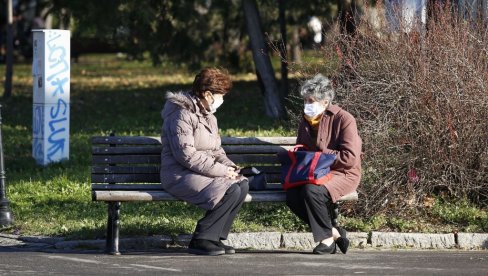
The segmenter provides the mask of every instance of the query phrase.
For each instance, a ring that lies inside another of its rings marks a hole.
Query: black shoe
[[[336,243],[334,242],[329,246],[325,244],[321,243],[320,243],[314,248],[313,253],[316,254],[335,254],[336,252]]]
[[[191,254],[202,255],[206,255],[213,256],[225,254],[225,250],[219,246],[215,245],[213,241],[201,239],[192,239],[189,244],[188,251]]]
[[[235,254],[235,249],[231,246],[226,245],[221,241],[213,241],[213,243],[219,247],[224,249],[225,250],[225,254]]]
[[[347,237],[347,233],[345,229],[338,227],[337,228],[338,231],[341,236],[335,241],[340,250],[343,254],[347,254],[346,253],[350,244],[349,238],[348,240]]]

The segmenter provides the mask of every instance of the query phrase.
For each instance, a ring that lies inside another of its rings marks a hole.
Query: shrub
[[[365,21],[361,21],[356,34],[352,36],[339,34],[337,28],[328,35],[326,44],[320,51],[327,66],[310,68],[299,67],[295,69],[306,76],[312,73],[328,71],[333,73],[337,83],[337,102],[356,117],[363,142],[364,159],[362,184],[359,189],[361,199],[353,208],[355,213],[366,215],[424,208],[423,200],[439,194],[467,198],[477,203],[485,204],[488,196],[488,32],[485,25],[459,18],[447,7],[436,7],[434,19],[429,21],[425,31],[413,31],[409,33],[390,33],[384,28],[380,30]]]

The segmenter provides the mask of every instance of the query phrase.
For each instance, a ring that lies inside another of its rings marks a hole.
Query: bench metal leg
[[[120,210],[121,202],[108,202],[108,218],[107,227],[106,248],[106,252],[113,255],[120,255],[119,248],[119,239],[120,217]]]
[[[333,227],[337,228],[338,226],[339,207],[339,204],[337,203],[333,203],[330,209],[330,213]]]

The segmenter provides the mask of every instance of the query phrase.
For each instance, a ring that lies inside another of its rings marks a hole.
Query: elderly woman
[[[335,94],[330,80],[319,74],[305,82],[300,89],[300,93],[304,101],[304,115],[298,128],[297,143],[307,146],[309,150],[335,155],[336,159],[331,168],[332,178],[324,185],[308,184],[287,190],[287,204],[294,213],[311,227],[314,239],[318,244],[312,251],[316,254],[335,254],[337,245],[344,254],[348,250],[349,242],[344,229],[333,227],[328,206],[343,196],[354,191],[359,185],[361,174],[361,166],[360,159],[362,142],[357,129],[356,121],[352,115],[338,106],[332,104]]]
[[[243,203],[248,191],[248,180],[237,173],[237,167],[226,155],[222,148],[216,118],[213,114],[223,102],[223,98],[231,89],[232,83],[227,73],[215,68],[208,68],[203,70],[195,77],[191,91],[174,93],[168,92],[166,96],[166,102],[162,112],[163,123],[161,136],[162,146],[160,178],[163,188],[175,197],[200,207],[206,210],[205,216],[198,221],[189,246],[189,253],[203,255],[212,255],[231,254],[235,253],[234,248],[223,244],[222,240],[227,239],[232,224]]]

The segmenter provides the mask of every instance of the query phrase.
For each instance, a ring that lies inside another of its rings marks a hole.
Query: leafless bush
[[[337,64],[336,71],[338,103],[356,117],[364,145],[363,178],[360,188],[361,199],[354,209],[356,213],[366,215],[381,212],[419,209],[423,207],[425,201],[438,194],[456,197],[466,197],[485,206],[488,195],[488,32],[485,25],[470,21],[459,19],[449,8],[437,7],[434,19],[429,21],[425,32],[411,32],[407,34],[390,33],[376,29],[366,22],[362,22],[355,37],[345,36],[335,32],[328,35],[328,44],[322,48],[323,56]],[[308,74],[310,70],[302,67],[297,70]]]

